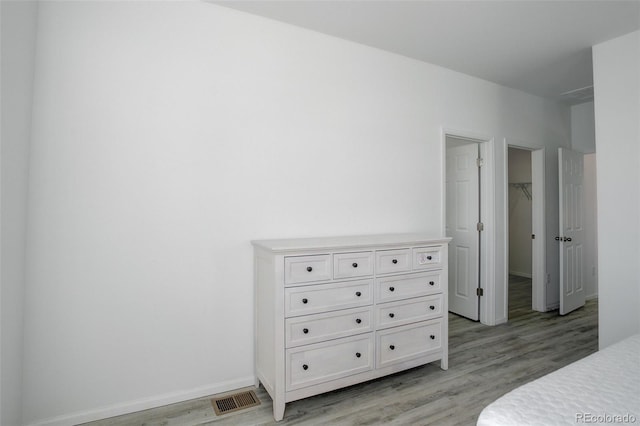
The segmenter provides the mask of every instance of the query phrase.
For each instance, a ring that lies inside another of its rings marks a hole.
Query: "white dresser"
[[[433,238],[423,234],[390,234],[328,238],[265,240],[253,241],[255,260],[255,331],[256,345],[255,362],[256,384],[262,383],[272,398],[275,420],[282,420],[288,402],[347,386],[438,360],[442,369],[447,369],[448,351],[447,294],[447,246],[449,238]]]

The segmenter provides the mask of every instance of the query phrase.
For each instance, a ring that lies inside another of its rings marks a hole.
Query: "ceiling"
[[[258,15],[424,61],[540,96],[575,104],[592,99],[593,76],[590,46],[640,29],[640,0],[628,1],[605,0],[601,1],[571,0],[520,1],[516,0],[490,1],[477,0],[473,1],[335,0],[232,0],[214,0],[213,3]]]

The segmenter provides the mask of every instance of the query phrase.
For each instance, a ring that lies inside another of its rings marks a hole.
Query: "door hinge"
[[[484,294],[483,288],[480,288],[480,287],[476,289],[476,292],[477,296],[483,296]]]
[[[482,157],[481,159],[480,157],[476,159],[477,167],[482,167],[484,165],[484,161]]]
[[[482,222],[478,222],[477,225],[477,231],[479,232],[484,231],[484,224]]]
[[[535,234],[532,234],[531,238],[534,239],[535,239]]]

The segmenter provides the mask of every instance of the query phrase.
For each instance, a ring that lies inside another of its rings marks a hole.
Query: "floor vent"
[[[218,398],[212,399],[212,404],[215,412],[218,416],[255,406],[260,405],[260,401],[254,391],[246,391]]]

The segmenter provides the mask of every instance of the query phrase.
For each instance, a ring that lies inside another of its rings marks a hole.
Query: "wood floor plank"
[[[557,311],[543,313],[531,311],[531,279],[511,276],[509,291],[509,322],[492,328],[449,313],[449,343],[450,347],[449,370],[443,371],[434,363],[382,378],[287,404],[284,420],[279,425],[314,426],[318,425],[361,426],[385,424],[394,426],[411,425],[450,425],[473,426],[483,408],[497,398],[518,386],[535,379],[596,351],[598,346],[597,325],[597,300],[591,300],[583,307],[566,316],[559,316]],[[255,392],[262,402],[260,406],[221,416],[215,416],[209,397],[85,424],[89,426],[185,426],[208,425],[215,426],[274,425],[271,399],[261,386]]]

